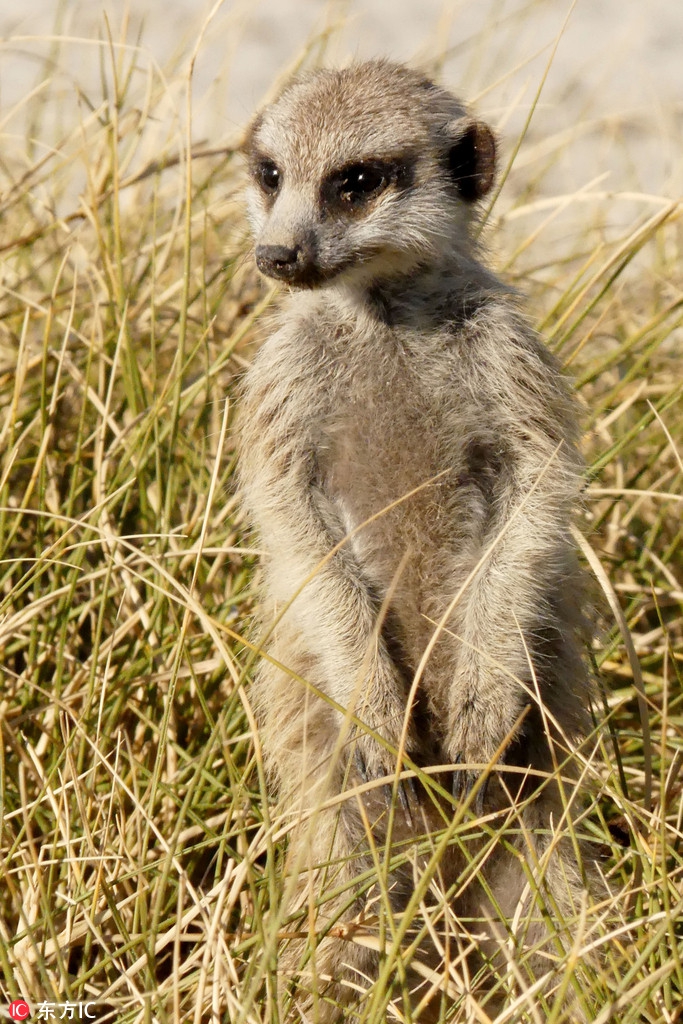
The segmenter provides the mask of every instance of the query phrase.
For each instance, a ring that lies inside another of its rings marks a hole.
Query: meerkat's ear
[[[451,126],[450,141],[448,152],[448,169],[460,196],[469,203],[480,199],[489,192],[494,182],[496,166],[496,143],[492,130],[484,123],[467,119],[457,121]]]

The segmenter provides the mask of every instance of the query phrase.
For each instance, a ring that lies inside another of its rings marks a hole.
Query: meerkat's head
[[[491,189],[495,171],[495,140],[489,127],[471,117],[459,100],[413,70],[383,61],[371,61],[340,70],[320,70],[296,79],[251,123],[244,146],[250,169],[248,207],[255,238],[256,263],[263,274],[298,287],[316,287],[333,280],[353,280],[369,284],[436,261],[447,252],[466,247],[473,206]]]

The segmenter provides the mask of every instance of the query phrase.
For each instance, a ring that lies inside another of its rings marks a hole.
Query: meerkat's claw
[[[403,811],[408,821],[412,824],[413,820],[413,816],[411,810],[411,803],[417,804],[418,800],[418,796],[414,778],[410,777],[399,781],[398,790],[398,797]]]
[[[485,800],[491,774],[464,769],[453,771],[452,794],[457,803],[469,799],[475,786],[479,783],[477,790],[471,803],[472,809],[477,817],[483,814]],[[454,761],[455,766],[466,763],[463,755],[458,755]]]
[[[384,765],[379,759],[370,763],[364,756],[360,747],[356,744],[354,752],[355,768],[362,782],[369,782],[384,778],[385,782],[383,788],[388,803],[391,801],[395,771],[395,765],[388,764]],[[414,778],[410,777],[398,781],[397,795],[400,806],[407,819],[412,823],[411,803],[415,805],[418,801],[418,796]]]

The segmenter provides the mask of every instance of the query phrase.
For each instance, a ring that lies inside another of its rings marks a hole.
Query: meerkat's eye
[[[271,160],[263,160],[255,167],[255,177],[262,190],[268,194],[276,194],[281,183],[281,174],[277,166]]]
[[[338,196],[343,202],[353,204],[361,202],[381,193],[388,185],[389,179],[383,166],[371,163],[359,163],[347,167],[338,175],[336,183]]]

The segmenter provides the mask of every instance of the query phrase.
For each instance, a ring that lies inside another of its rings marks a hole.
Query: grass
[[[0,758],[0,983],[5,1000],[96,1002],[99,1022],[281,1022],[287,999],[275,995],[275,938],[297,922],[281,920],[283,823],[266,797],[248,698],[256,555],[236,503],[232,430],[235,383],[257,341],[257,316],[271,300],[251,270],[239,195],[239,167],[232,147],[193,146],[186,111],[187,61],[161,72],[135,48],[104,34],[100,47],[101,93],[64,106],[52,77],[5,119],[22,129],[6,133],[0,166]],[[620,195],[589,189],[556,200],[549,184],[555,162],[551,137],[535,161],[512,174],[486,226],[505,276],[527,293],[544,335],[575,377],[586,411],[586,450],[590,469],[581,544],[593,575],[602,625],[593,653],[599,677],[594,752],[584,767],[592,802],[580,826],[596,850],[612,893],[584,911],[575,946],[564,955],[567,984],[591,943],[605,956],[582,976],[592,1020],[626,1024],[680,1021],[683,996],[683,625],[683,383],[680,205],[632,186]],[[558,1005],[533,1011],[524,999],[502,1021],[571,1020]],[[377,987],[362,1021],[383,1021],[387,988]],[[471,1002],[456,1020],[488,1020]],[[554,228],[572,243],[562,251],[547,242]],[[429,923],[416,887],[414,922]],[[520,157],[535,151],[532,138],[522,141]],[[400,967],[389,955],[386,978]],[[461,817],[452,834],[473,825]]]

